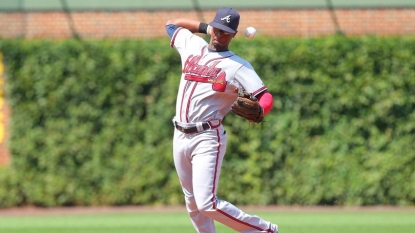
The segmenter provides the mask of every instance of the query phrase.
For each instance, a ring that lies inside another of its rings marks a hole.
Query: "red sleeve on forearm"
[[[271,110],[273,106],[273,96],[267,91],[265,91],[257,97],[259,102],[259,103],[264,110],[264,115],[268,114]]]

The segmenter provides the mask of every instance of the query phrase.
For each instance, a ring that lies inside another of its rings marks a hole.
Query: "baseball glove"
[[[239,95],[236,101],[232,104],[231,109],[232,112],[246,119],[250,122],[253,122],[258,123],[262,122],[264,118],[263,109],[260,105],[257,99],[253,96],[245,91],[238,91]]]

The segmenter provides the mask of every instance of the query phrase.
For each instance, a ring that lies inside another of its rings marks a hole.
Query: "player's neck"
[[[210,50],[208,51],[219,52],[224,52],[229,51],[228,46],[224,47],[226,46],[222,47],[217,47],[216,45],[216,48],[213,44],[209,44],[208,49]]]

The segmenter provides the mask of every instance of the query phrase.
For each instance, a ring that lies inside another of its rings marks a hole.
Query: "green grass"
[[[76,214],[29,216],[0,216],[0,233],[134,233],[195,233],[195,232],[186,213],[180,212],[161,212],[157,213],[131,213],[109,214]],[[415,232],[415,210],[406,211],[319,211],[289,211],[263,212],[253,213],[266,219],[277,223],[280,227],[280,233],[349,233],[353,232],[358,233],[411,233]],[[232,233],[234,231],[220,224],[217,224],[217,233]]]

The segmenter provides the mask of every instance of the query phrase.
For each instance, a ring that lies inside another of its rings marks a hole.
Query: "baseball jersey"
[[[208,43],[202,38],[196,35],[184,28],[173,25],[167,25],[166,29],[171,39],[171,47],[177,50],[181,57],[182,71],[177,98],[175,119],[180,122],[187,123],[205,122],[215,120],[222,120],[230,110],[232,104],[236,99],[238,95],[235,88],[242,88],[255,96],[267,90],[266,87],[249,62],[243,59],[231,51],[227,51],[219,52],[208,49]]]

